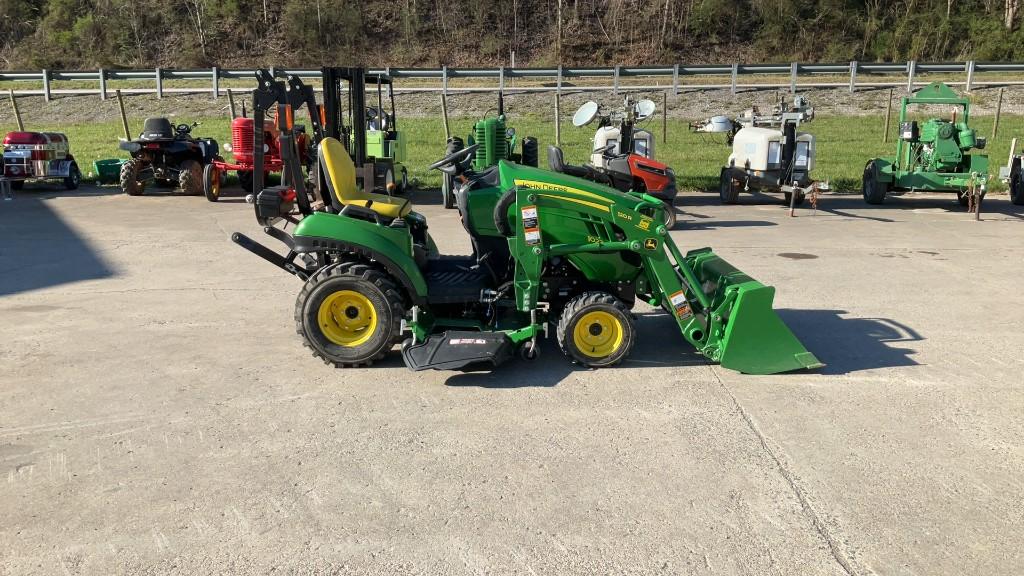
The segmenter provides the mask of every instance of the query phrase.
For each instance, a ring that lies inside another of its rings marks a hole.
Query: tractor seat
[[[342,205],[357,205],[377,212],[380,216],[391,219],[404,217],[411,212],[412,207],[408,199],[393,198],[385,194],[367,193],[357,186],[355,166],[351,158],[339,140],[328,137],[323,139],[319,145],[319,156],[326,182],[335,199]]]
[[[586,167],[567,164],[564,161],[563,151],[559,147],[552,145],[548,145],[548,154],[549,166],[552,171],[562,173],[581,178],[592,178],[592,170]]]

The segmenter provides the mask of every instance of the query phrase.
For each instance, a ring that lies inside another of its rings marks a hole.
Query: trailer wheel
[[[722,204],[735,204],[737,203],[740,190],[738,186],[727,168],[722,168],[720,175],[719,191]]]
[[[137,158],[132,158],[124,163],[121,168],[120,175],[120,186],[123,192],[130,196],[137,196],[142,194],[144,190],[144,183],[139,181],[139,174],[142,168],[142,161]]]
[[[203,171],[203,191],[208,201],[213,202],[218,202],[221,186],[221,172],[215,164],[207,164]]]
[[[64,186],[68,190],[74,190],[78,188],[81,181],[81,173],[78,167],[77,163],[72,162],[69,169],[69,176],[63,179]]]
[[[795,206],[801,206],[804,202],[806,198],[806,195],[802,193],[798,193],[793,204]],[[786,206],[790,206],[792,201],[792,197],[793,193],[789,192],[784,192],[784,202]]]
[[[1013,160],[1010,173],[1009,188],[1010,196],[1012,204],[1017,205],[1024,205],[1024,179],[1022,179],[1022,171],[1021,158],[1018,157]]]
[[[620,362],[628,355],[635,344],[636,332],[634,320],[628,308],[621,300],[605,292],[587,292],[569,301],[563,310],[556,329],[556,334],[559,345],[565,355],[575,363],[594,368],[612,366]]]
[[[883,203],[889,188],[889,184],[879,181],[879,169],[875,160],[872,160],[867,163],[864,170],[862,182],[862,191],[864,199],[868,204],[878,205]]]
[[[405,315],[403,297],[392,278],[380,270],[361,263],[346,262],[323,269],[307,281],[296,300],[295,312],[296,330],[306,346],[310,348],[314,356],[340,368],[367,365],[385,356],[401,338],[401,322]]]

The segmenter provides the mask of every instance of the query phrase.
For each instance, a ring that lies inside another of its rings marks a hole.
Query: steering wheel
[[[457,151],[435,162],[428,167],[430,169],[437,169],[447,174],[454,176],[459,176],[464,169],[462,163],[473,155],[481,145],[479,144],[475,144]]]
[[[617,143],[609,143],[604,146],[600,148],[592,150],[594,154],[600,154],[604,156],[608,155],[611,151],[615,149]]]
[[[176,130],[178,133],[187,134],[191,132],[191,126],[188,124],[183,123],[176,126]]]

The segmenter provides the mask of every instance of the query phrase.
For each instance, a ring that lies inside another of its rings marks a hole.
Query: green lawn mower
[[[533,167],[538,166],[538,141],[532,137],[524,137],[520,145],[515,129],[507,126],[507,119],[505,115],[503,94],[499,92],[497,112],[496,116],[483,118],[475,123],[472,132],[465,141],[459,137],[449,138],[447,142],[446,155],[450,155],[468,146],[479,145],[474,154],[466,157],[464,168],[471,168],[473,172],[480,173],[496,165],[500,160],[509,160],[516,163]],[[457,207],[456,197],[458,188],[465,184],[465,179],[452,174],[442,173],[442,198],[444,207],[448,209]]]
[[[901,100],[900,130],[895,157],[876,158],[869,161],[864,170],[862,190],[865,201],[870,204],[882,204],[889,191],[914,191],[955,192],[961,205],[969,206],[973,199],[980,200],[985,194],[989,173],[989,164],[987,155],[967,153],[972,149],[983,150],[987,142],[969,127],[970,104],[968,99],[959,96],[944,84],[935,82]],[[952,117],[948,118],[931,118],[921,124],[908,119],[908,108],[913,105],[936,105],[953,107]]]
[[[319,145],[317,198],[311,199],[302,182],[263,189],[254,200],[256,216],[266,233],[288,247],[285,256],[237,232],[232,241],[303,280],[294,313],[298,334],[314,356],[339,367],[370,365],[400,343],[403,360],[411,370],[494,367],[514,357],[537,358],[539,337],[553,331],[564,354],[587,368],[613,366],[628,357],[638,333],[631,310],[639,299],[673,316],[682,336],[710,360],[744,373],[765,374],[821,367],[772,309],[774,289],[750,278],[704,247],[682,255],[662,225],[665,204],[643,193],[624,193],[594,182],[502,160],[478,173],[466,163],[484,146],[479,142],[449,155],[430,166],[466,182],[455,194],[462,221],[474,249],[470,255],[442,255],[430,237],[426,217],[414,211],[408,199],[367,192],[356,184],[356,168],[341,142],[328,136]],[[289,234],[277,223],[295,223]]]

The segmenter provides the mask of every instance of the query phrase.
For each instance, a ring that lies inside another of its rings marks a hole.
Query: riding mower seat
[[[328,137],[323,139],[319,145],[319,156],[324,175],[324,180],[337,202],[343,205],[354,205],[372,210],[385,219],[403,218],[411,212],[412,206],[408,199],[394,198],[385,194],[368,193],[357,186],[354,162],[340,141]]]
[[[566,174],[572,176],[601,182],[603,180],[596,170],[588,166],[580,166],[565,163],[563,151],[559,147],[552,145],[548,145],[548,154],[549,166],[552,171]]]

